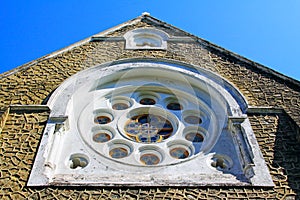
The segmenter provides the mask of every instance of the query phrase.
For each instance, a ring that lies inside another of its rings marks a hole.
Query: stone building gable
[[[100,64],[126,58],[162,58],[181,61],[208,69],[219,74],[227,79],[243,92],[251,106],[268,106],[285,108],[287,113],[289,113],[298,126],[300,125],[300,100],[299,89],[300,83],[290,78],[279,76],[271,70],[256,63],[240,60],[241,57],[222,51],[214,45],[207,43],[203,43],[203,39],[196,40],[194,36],[190,36],[196,41],[192,42],[169,42],[169,46],[168,50],[124,50],[124,41],[93,41],[87,40],[83,44],[57,54],[44,57],[20,67],[20,68],[10,75],[5,73],[0,77],[1,91],[0,109],[2,110],[9,105],[14,104],[41,104],[46,97],[67,78],[79,71]],[[149,16],[136,18],[134,23],[120,28],[107,34],[110,37],[119,36],[126,32],[135,28],[146,27],[154,27],[166,31],[166,27],[170,27],[169,25],[153,18]],[[174,27],[168,28],[169,32],[173,37],[190,35]],[[246,78],[248,84],[243,84]],[[97,33],[94,37],[100,36]],[[154,24],[155,19],[158,24]],[[255,66],[259,65],[260,69]],[[14,92],[10,92],[13,88]],[[262,91],[266,91],[263,95]]]
[[[300,95],[300,82],[284,76],[265,67],[222,49],[212,44],[149,16],[143,15],[112,30],[95,35],[94,38],[105,37],[101,40],[94,40],[89,38],[78,44],[28,63],[12,71],[0,76],[0,113],[1,117],[0,140],[2,144],[0,151],[2,156],[0,167],[1,175],[0,184],[1,190],[0,195],[1,199],[36,198],[78,199],[93,198],[118,198],[122,199],[139,198],[162,198],[173,199],[214,198],[282,199],[290,197],[300,196],[299,171],[300,161],[299,157]],[[65,80],[78,72],[90,67],[119,60],[132,58],[156,58],[179,61],[213,71],[223,77],[239,89],[246,98],[250,106],[264,108],[258,109],[249,109],[250,121],[267,164],[275,184],[274,188],[211,187],[191,188],[140,188],[136,189],[130,188],[62,188],[58,187],[36,188],[28,188],[26,184],[49,112],[40,110],[22,109],[11,105],[39,105],[44,104],[51,93]],[[124,50],[125,40],[119,38],[129,30],[148,27],[163,30],[172,37],[191,37],[191,40],[182,41],[178,40],[168,41],[168,50]],[[277,108],[276,112],[268,107]],[[117,38],[110,41],[106,38]]]
[[[121,28],[112,32],[110,32],[107,34],[105,34],[105,36],[112,37],[119,37],[124,35],[127,31],[137,28],[156,28],[161,30],[165,32],[171,36],[176,37],[192,36],[192,35],[180,29],[150,16],[144,15],[133,20],[131,21],[136,23],[129,23],[128,25],[124,26]]]

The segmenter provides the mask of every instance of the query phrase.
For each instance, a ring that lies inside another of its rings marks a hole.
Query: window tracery
[[[193,72],[185,66],[167,63],[144,61],[132,61],[112,65],[106,68],[96,67],[74,76],[63,84],[53,95],[49,101],[51,109],[50,119],[47,124],[39,152],[28,185],[49,185],[53,184],[72,185],[84,184],[93,185],[118,185],[122,184],[145,185],[242,185],[272,185],[272,180],[260,155],[259,149],[247,117],[243,112],[242,104],[237,103],[244,101],[239,93],[234,91],[229,92],[224,88],[230,88],[218,79],[212,79],[213,75],[206,71]],[[100,78],[95,71],[101,71],[102,75]]]

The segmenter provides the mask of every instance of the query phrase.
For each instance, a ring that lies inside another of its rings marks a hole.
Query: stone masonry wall
[[[44,57],[36,61],[23,66],[16,72],[8,76],[0,76],[0,104],[2,132],[0,136],[1,145],[0,150],[1,155],[0,166],[0,199],[20,199],[24,198],[35,199],[102,199],[128,199],[132,198],[149,199],[223,199],[227,198],[236,199],[287,199],[300,198],[300,146],[296,139],[296,126],[292,124],[291,119],[299,126],[300,122],[300,95],[299,88],[276,77],[271,74],[263,73],[252,65],[244,63],[232,57],[225,56],[219,52],[202,44],[189,42],[190,43],[169,42],[167,51],[163,50],[124,50],[124,41],[100,41],[96,42],[88,42],[52,57]],[[280,107],[286,111],[281,114],[250,114],[250,121],[276,186],[272,188],[213,187],[189,188],[82,188],[49,187],[41,188],[27,188],[26,184],[34,159],[35,154],[49,113],[45,112],[10,112],[4,126],[4,111],[12,104],[28,105],[45,103],[49,95],[67,78],[80,71],[93,66],[124,58],[161,58],[180,61],[210,70],[224,77],[241,91],[251,106],[265,106]],[[109,35],[114,36],[120,36],[129,29],[146,26],[153,28],[153,24],[144,21],[127,27]],[[158,27],[170,33],[173,33],[165,27]],[[182,36],[187,34],[176,32],[175,35]]]
[[[7,110],[0,111],[0,135],[4,127],[9,113],[9,109],[5,109]]]
[[[250,120],[257,138],[260,147],[276,186],[272,188],[249,187],[245,188],[241,187],[217,187],[181,188],[172,187],[156,188],[123,188],[81,187],[51,187],[31,188],[26,186],[38,147],[39,142],[49,113],[45,112],[36,113],[19,111],[19,112],[10,113],[5,127],[0,135],[1,146],[0,149],[1,158],[0,165],[0,199],[55,199],[59,200],[66,199],[164,199],[250,199],[294,199],[296,195],[300,196],[300,186],[299,182],[300,174],[299,170],[300,162],[300,147],[298,143],[295,139],[295,135],[289,123],[289,118],[286,114],[266,115],[251,115]]]

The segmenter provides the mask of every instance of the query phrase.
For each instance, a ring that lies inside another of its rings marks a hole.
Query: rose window
[[[175,186],[232,185],[272,185],[272,180],[267,172],[267,168],[260,155],[259,148],[247,116],[244,112],[246,103],[234,87],[216,75],[192,66],[172,63],[141,61],[110,64],[111,66],[100,66],[88,69],[72,77],[62,84],[50,98],[48,104],[51,111],[43,136],[38,154],[29,181],[29,185],[37,186],[44,185],[61,185],[118,186],[122,185],[131,186],[162,186],[171,185]]]
[[[116,90],[90,103],[83,111],[79,119],[86,123],[80,123],[79,128],[82,137],[87,144],[97,153],[109,159],[112,159],[125,164],[155,166],[168,165],[190,159],[200,154],[203,143],[212,139],[208,133],[210,121],[214,119],[214,115],[210,113],[209,109],[201,100],[174,89],[170,92],[166,92],[164,87],[155,87],[144,86],[136,90],[126,93]],[[90,130],[91,134],[86,134],[86,129]],[[87,119],[91,119],[88,123],[87,124]]]

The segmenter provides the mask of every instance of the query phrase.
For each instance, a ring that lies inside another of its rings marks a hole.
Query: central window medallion
[[[164,139],[169,137],[173,131],[173,128],[170,122],[159,116],[146,114],[144,115],[136,116],[130,119],[125,127],[126,134],[135,141],[145,143],[153,143],[160,142]]]
[[[122,131],[125,137],[133,141],[141,143],[156,143],[161,142],[168,138],[173,134],[176,129],[175,120],[175,116],[173,116],[173,119],[169,119],[171,114],[168,112],[169,117],[160,114],[166,112],[165,110],[149,107],[151,108],[140,108],[133,110],[128,114],[126,114],[126,121],[123,130],[125,131]],[[123,119],[121,118],[121,124]]]

